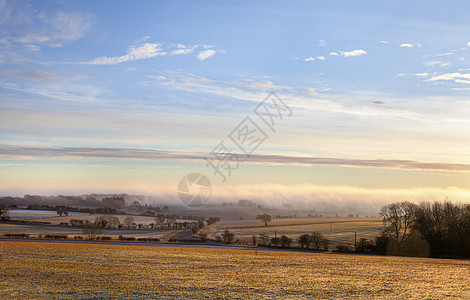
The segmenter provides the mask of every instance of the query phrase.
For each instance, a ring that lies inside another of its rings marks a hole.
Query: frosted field
[[[201,299],[205,298],[272,299],[434,299],[452,298],[463,299],[470,297],[470,261],[455,260],[308,253],[205,249],[69,244],[53,244],[25,242],[0,242],[1,259],[0,270],[0,299],[144,299],[167,298]]]
[[[34,219],[43,218],[56,217],[58,212],[54,211],[34,210],[30,210],[12,209],[14,210],[9,210],[9,214],[10,218],[14,220],[27,219]],[[69,212],[70,217],[71,216],[84,215],[88,215],[87,213],[73,212]]]
[[[366,218],[360,219],[349,219],[333,218],[297,219],[293,219],[275,219],[268,223],[267,227],[259,220],[234,221],[230,222],[225,221],[219,222],[204,229],[204,232],[208,234],[209,238],[215,239],[216,236],[220,236],[226,228],[235,234],[235,239],[239,239],[251,242],[254,234],[257,238],[262,234],[267,234],[271,239],[276,235],[279,237],[283,234],[295,239],[304,234],[310,234],[315,231],[321,233],[327,237],[333,245],[338,244],[345,244],[354,245],[355,233],[358,242],[362,238],[373,239],[380,234],[383,227],[383,223],[381,219]],[[257,242],[262,242],[259,238]]]

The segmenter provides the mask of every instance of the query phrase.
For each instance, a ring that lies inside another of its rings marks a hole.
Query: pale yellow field
[[[280,299],[305,299],[309,298],[336,299],[438,299],[449,298],[464,299],[470,296],[470,261],[413,258],[282,252],[276,252],[206,249],[144,247],[126,246],[34,243],[28,242],[0,242],[1,259],[0,272],[0,299],[114,299],[195,298]]]
[[[373,239],[378,236],[383,228],[383,223],[381,219],[368,218],[364,219],[319,218],[311,219],[276,219],[268,223],[267,227],[259,220],[254,220],[227,222],[222,221],[208,227],[204,231],[211,239],[219,236],[227,229],[235,234],[235,239],[239,239],[251,242],[253,234],[258,237],[262,234],[266,234],[271,238],[276,236],[286,235],[294,239],[298,238],[301,234],[309,234],[313,232],[320,232],[331,241],[332,247],[337,244],[345,244],[354,245],[355,237],[355,232],[357,241],[361,238]]]

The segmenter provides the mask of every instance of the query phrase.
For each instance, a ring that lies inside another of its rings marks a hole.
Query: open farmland
[[[383,224],[381,219],[352,219],[330,218],[321,218],[313,219],[275,219],[268,223],[267,227],[259,220],[236,221],[230,222],[219,222],[205,229],[210,239],[219,236],[227,229],[235,234],[235,238],[240,240],[251,241],[254,234],[257,237],[262,234],[267,234],[271,239],[275,236],[287,235],[292,238],[296,238],[303,234],[309,234],[315,231],[323,234],[330,240],[332,244],[345,244],[354,245],[355,233],[358,241],[361,238],[373,239],[380,234]]]
[[[0,299],[87,299],[94,298],[133,299],[170,298],[264,298],[268,299],[277,298],[303,299],[312,298],[344,298],[421,299],[466,298],[470,293],[468,277],[470,270],[470,261],[411,258],[308,253],[206,249],[195,249],[124,246],[10,242],[0,242],[1,259],[0,272]]]
[[[78,227],[64,226],[47,225],[25,224],[12,224],[0,223],[0,236],[4,234],[11,233],[15,234],[22,233],[29,234],[31,237],[36,238],[40,236],[51,235],[66,235],[70,238],[77,236],[83,236],[84,234],[82,228]],[[111,237],[116,240],[120,235],[136,237],[137,238],[144,237],[161,238],[167,235],[169,235],[180,231],[168,230],[135,230],[113,229],[104,229],[102,235]]]

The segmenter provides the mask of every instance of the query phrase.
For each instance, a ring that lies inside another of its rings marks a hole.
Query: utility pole
[[[357,251],[357,232],[354,232],[355,237],[355,241],[354,246],[355,244],[354,250]]]
[[[277,236],[277,234],[275,230],[275,239]]]

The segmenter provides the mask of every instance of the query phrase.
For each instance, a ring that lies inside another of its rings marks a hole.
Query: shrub
[[[339,252],[352,252],[353,250],[353,248],[351,246],[343,244],[339,244],[337,245],[336,246],[336,251]]]

